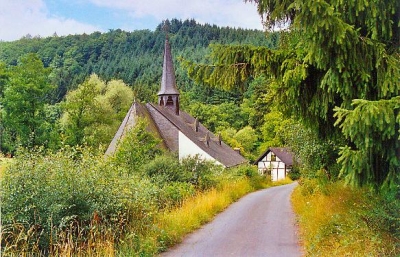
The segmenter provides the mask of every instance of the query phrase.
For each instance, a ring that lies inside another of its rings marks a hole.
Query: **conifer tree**
[[[343,136],[349,144],[341,149],[339,161],[342,166],[341,173],[355,185],[371,184],[377,186],[394,181],[399,174],[400,162],[399,124],[400,60],[400,2],[396,0],[377,1],[367,0],[344,1],[330,0],[315,1],[309,0],[248,0],[256,3],[267,28],[274,28],[282,24],[288,28],[281,33],[279,50],[272,50],[265,47],[245,46],[228,46],[216,45],[212,46],[212,65],[200,65],[189,62],[185,63],[191,77],[209,84],[229,89],[243,85],[248,77],[262,74],[273,79],[276,98],[283,111],[299,119],[315,130],[321,139],[332,139]]]

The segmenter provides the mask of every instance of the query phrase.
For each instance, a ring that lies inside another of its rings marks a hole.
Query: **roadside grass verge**
[[[182,241],[184,236],[192,232],[213,219],[215,215],[227,208],[229,205],[250,192],[270,186],[266,181],[265,178],[261,180],[256,178],[241,178],[235,181],[229,180],[222,182],[216,187],[204,192],[201,192],[192,197],[185,199],[179,207],[161,212],[155,217],[153,229],[147,233],[139,236],[131,235],[131,239],[127,241],[119,247],[118,256],[125,256],[129,255],[140,256],[154,256],[166,250],[170,247]]]
[[[199,195],[184,202],[181,208],[163,213],[158,218],[157,223],[159,227],[163,232],[161,236],[162,248],[161,250],[165,250],[166,248],[182,241],[183,237],[187,234],[199,228],[204,224],[212,220],[215,215],[223,210],[232,203],[236,201],[241,197],[254,190],[250,184],[248,179],[242,179],[235,182],[225,182],[217,188],[215,188],[203,194]]]
[[[237,179],[236,181],[228,180],[220,182],[218,186],[207,191],[199,193],[194,196],[184,200],[180,206],[176,208],[159,213],[155,218],[153,230],[146,234],[139,237],[132,236],[133,240],[128,241],[119,248],[119,256],[135,255],[136,256],[154,256],[181,242],[186,235],[198,229],[203,225],[212,220],[217,214],[221,212],[234,202],[249,193],[260,189],[292,183],[293,181],[289,179],[276,182],[270,182],[270,178],[255,176]]]
[[[292,195],[292,204],[297,215],[302,239],[307,256],[400,256],[400,205],[397,198],[386,195],[378,194],[367,188],[353,188],[346,186],[341,182],[330,183],[321,187],[316,180],[302,180]]]

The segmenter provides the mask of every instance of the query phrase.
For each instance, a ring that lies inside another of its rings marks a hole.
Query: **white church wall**
[[[220,165],[224,166],[223,165],[207,153],[204,151],[193,142],[181,132],[179,130],[179,135],[178,139],[179,143],[179,158],[180,160],[186,157],[199,155],[202,159],[216,162],[216,164]]]

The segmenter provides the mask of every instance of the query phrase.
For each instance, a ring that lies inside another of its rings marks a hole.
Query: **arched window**
[[[166,101],[166,106],[173,106],[174,104],[172,97],[173,96],[168,96],[167,103]]]

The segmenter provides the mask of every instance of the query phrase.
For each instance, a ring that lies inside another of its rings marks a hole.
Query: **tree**
[[[50,70],[44,67],[43,64],[36,54],[28,54],[20,59],[18,65],[10,68],[10,77],[5,87],[2,100],[3,108],[3,118],[5,130],[10,141],[9,150],[13,150],[18,144],[22,146],[27,147],[46,144],[47,136],[42,133],[46,133],[40,129],[44,121],[43,114],[44,108],[48,100],[48,96],[54,88],[49,82],[48,77]]]
[[[378,186],[387,181],[393,181],[395,174],[399,174],[399,128],[398,109],[384,119],[374,120],[374,112],[386,112],[382,109],[373,108],[380,102],[397,102],[400,89],[400,47],[400,2],[396,0],[380,1],[316,1],[308,0],[276,1],[254,0],[268,27],[273,27],[281,23],[286,24],[289,29],[281,33],[279,50],[272,50],[265,47],[245,46],[230,46],[214,45],[212,55],[214,61],[213,65],[199,65],[187,62],[188,72],[195,79],[206,79],[207,83],[229,89],[243,84],[249,76],[263,74],[268,78],[272,78],[272,86],[276,91],[276,101],[284,113],[297,118],[313,130],[321,139],[330,140],[346,137],[349,141],[347,148],[353,152],[341,152],[341,156],[347,156],[347,161],[342,162],[342,175],[347,177],[351,183],[357,185],[370,184]],[[388,143],[389,151],[380,151],[380,147],[368,147],[355,141],[348,131],[369,131],[365,135],[372,144]],[[356,98],[366,100],[363,105],[374,111],[361,113],[362,119],[355,119],[354,115],[343,115],[341,110],[352,110],[358,106]],[[376,130],[368,122],[383,122],[382,131],[385,137],[375,137]],[[370,165],[375,162],[380,163],[388,162],[388,166]],[[373,167],[373,173],[365,170],[366,166]],[[389,126],[395,124],[395,133]],[[348,125],[339,127],[342,122]],[[360,152],[365,153],[361,159]]]
[[[97,75],[93,74],[74,90],[67,93],[65,102],[63,102],[63,114],[61,118],[61,123],[66,143],[70,145],[76,145],[87,144],[93,146],[98,146],[102,144],[109,144],[118,127],[123,119],[131,104],[133,99],[133,93],[131,89],[121,81],[117,80],[112,80],[106,83],[100,79]]]
[[[161,140],[155,137],[152,133],[147,130],[148,121],[144,119],[138,119],[138,120],[134,127],[128,131],[124,138],[119,142],[117,150],[112,157],[116,163],[126,167],[129,172],[138,172],[141,167],[145,164],[154,159],[156,156],[161,154],[162,152],[158,146],[160,144]]]
[[[4,89],[5,91],[5,86],[6,86],[9,80],[9,74],[6,66],[4,63],[0,62],[0,154],[2,151],[3,139],[4,131],[4,127],[3,122],[4,124],[3,117],[2,104],[3,100],[2,100]]]

